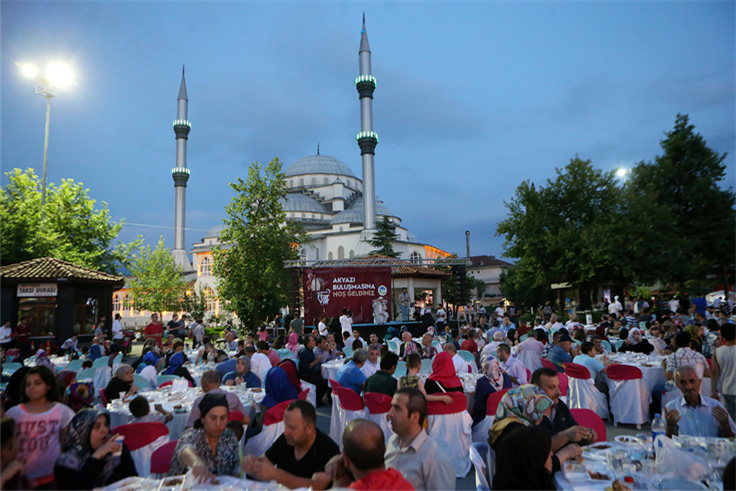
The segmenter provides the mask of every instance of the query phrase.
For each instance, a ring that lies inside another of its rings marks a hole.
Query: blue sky
[[[84,183],[93,198],[108,203],[113,219],[164,227],[173,227],[175,142],[173,128],[182,64],[186,64],[191,130],[187,161],[192,173],[187,192],[187,247],[225,217],[224,207],[233,195],[228,183],[246,175],[248,164],[278,157],[286,166],[317,151],[338,158],[360,175],[360,152],[354,137],[360,129],[358,96],[353,81],[357,75],[361,16],[365,10],[377,88],[374,97],[374,128],[381,138],[375,156],[377,196],[424,242],[463,255],[466,229],[471,231],[471,253],[501,255],[503,239],[495,236],[496,223],[505,217],[504,200],[510,199],[521,180],[544,181],[577,154],[605,170],[655,158],[664,132],[672,129],[677,112],[687,114],[713,150],[729,153],[727,184],[735,182],[735,2],[172,2],[62,2],[4,1],[0,4],[2,53],[1,110],[2,169],[42,167],[45,100],[35,95],[32,81],[22,76],[16,63],[69,63],[76,81],[52,100],[48,180],[73,179]],[[127,242],[140,234],[153,245],[161,234],[173,246],[173,229],[125,225],[119,239]]]

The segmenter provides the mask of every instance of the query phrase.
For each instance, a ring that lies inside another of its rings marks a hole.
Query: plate
[[[613,439],[617,442],[625,444],[640,444],[645,443],[640,439],[635,437],[624,435],[620,435]]]
[[[675,477],[666,477],[654,479],[649,483],[649,488],[653,490],[677,490],[681,491],[698,490],[708,490],[709,488],[702,483],[698,481]]]
[[[589,447],[584,447],[583,450],[583,454],[582,454],[585,459],[601,461],[607,460],[607,450],[596,450]]]

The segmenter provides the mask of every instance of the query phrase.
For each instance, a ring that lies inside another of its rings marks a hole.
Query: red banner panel
[[[368,323],[382,324],[388,321],[388,314],[391,310],[391,268],[324,268],[312,269],[304,269],[303,280],[305,319],[306,325],[316,325],[320,315],[325,314],[328,318],[341,316],[344,308],[353,311],[353,324]]]

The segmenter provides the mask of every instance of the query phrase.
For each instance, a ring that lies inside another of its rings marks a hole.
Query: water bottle
[[[665,423],[658,412],[655,416],[654,420],[651,425],[653,443],[655,444],[655,452],[656,450],[656,439],[658,435],[666,435],[666,430]]]

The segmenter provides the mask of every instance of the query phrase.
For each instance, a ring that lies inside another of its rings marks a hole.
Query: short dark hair
[[[725,341],[733,341],[736,337],[736,325],[729,323],[725,323],[720,327],[720,331],[721,335]]]
[[[269,349],[269,346],[267,342],[265,341],[258,341],[255,346],[256,346],[257,349],[261,351],[264,351]]]
[[[412,353],[406,356],[406,368],[412,368],[416,367],[421,366],[421,358],[419,354],[417,353]]]
[[[355,350],[362,349],[363,347],[363,345],[361,341],[357,339],[353,341],[352,345],[352,349]]]
[[[379,468],[384,465],[384,456],[386,449],[384,435],[382,429],[377,424],[372,421],[364,419],[357,419],[350,422],[347,426],[343,434],[343,450],[345,454],[352,462],[356,469],[361,470],[369,470]],[[365,427],[366,431],[362,434],[357,434],[360,427]]]
[[[129,405],[130,412],[137,418],[140,418],[150,413],[150,407],[147,400],[144,396],[139,395],[132,400]]]
[[[506,344],[503,343],[499,345],[498,344],[496,352],[501,351],[502,351],[506,353],[510,353],[511,352],[510,347]]]
[[[345,331],[342,333],[342,337],[345,339],[349,338],[351,335],[351,333],[347,331]]]
[[[51,402],[61,402],[61,400],[58,382],[53,372],[46,366],[41,365],[32,368],[27,372],[24,378],[22,388],[22,402],[27,402],[30,400],[26,394],[26,382],[29,376],[36,374],[40,376],[45,385],[48,387],[48,391],[46,395],[46,399]]]
[[[690,333],[686,331],[679,333],[675,336],[675,343],[678,348],[688,347],[690,345],[691,337]]]
[[[256,352],[256,348],[254,346],[250,345],[244,348],[244,352],[247,353],[254,353]]]
[[[401,388],[395,392],[395,395],[403,395],[407,396],[407,416],[411,416],[412,413],[419,413],[419,425],[423,426],[425,420],[427,415],[427,402],[425,396],[418,389],[410,388]]]
[[[451,331],[451,335],[452,339],[453,339],[459,336],[459,331],[456,329],[452,329]]]
[[[586,341],[582,343],[581,348],[581,353],[588,354],[591,350],[595,348],[595,345],[591,342]]]
[[[397,366],[399,359],[398,355],[390,351],[383,354],[380,362],[380,369],[387,371],[393,367]]]
[[[179,347],[183,347],[184,346],[184,342],[180,340],[176,340],[172,345],[172,349],[174,349],[174,350]]]
[[[558,372],[554,369],[546,367],[542,367],[533,372],[530,383],[534,385],[539,385],[541,382],[541,376],[554,377],[559,377]]]
[[[13,438],[15,434],[15,419],[8,417],[3,417],[0,421],[0,443],[2,448],[12,447],[13,443]]]
[[[286,410],[288,411],[299,410],[301,414],[302,418],[306,423],[311,424],[316,426],[316,412],[314,407],[309,402],[302,400],[295,400],[289,404]]]
[[[91,368],[93,364],[93,361],[88,359],[85,359],[82,364],[82,368]]]

